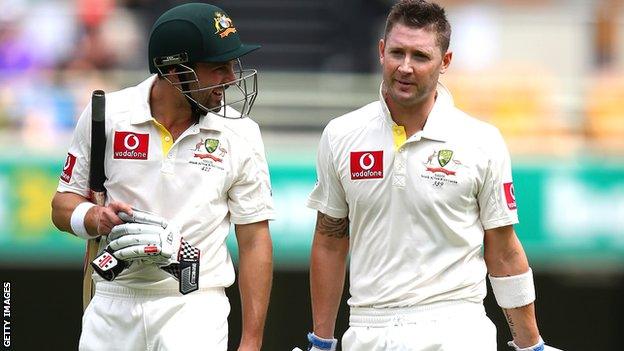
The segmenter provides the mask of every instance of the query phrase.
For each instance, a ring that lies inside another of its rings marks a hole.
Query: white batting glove
[[[525,348],[521,348],[516,345],[514,341],[510,341],[508,342],[508,346],[512,347],[516,351],[564,351],[559,349],[546,345],[545,344],[541,337],[540,338],[538,342],[538,343],[532,346]]]
[[[180,230],[175,226],[167,223],[165,229],[161,225],[138,223],[124,223],[113,228],[108,236],[108,246],[113,255],[118,259],[126,261],[133,261],[140,260],[145,262],[154,263],[160,267],[179,262],[177,258],[181,243],[181,239]]]

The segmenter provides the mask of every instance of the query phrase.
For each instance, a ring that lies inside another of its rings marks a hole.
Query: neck
[[[175,140],[187,129],[196,122],[193,117],[190,105],[181,93],[166,80],[157,78],[151,89],[149,101],[152,117],[167,129],[172,135]]]
[[[433,108],[436,98],[436,92],[434,91],[422,100],[414,104],[408,105],[401,104],[392,99],[385,91],[383,95],[393,120],[396,124],[404,127],[408,138],[417,132],[423,130],[430,112]]]

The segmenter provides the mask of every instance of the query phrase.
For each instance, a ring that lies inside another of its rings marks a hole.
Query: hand
[[[508,342],[508,346],[512,347],[515,351],[562,351],[562,350],[546,345],[545,344],[541,337],[540,336],[539,342],[536,344],[532,346],[524,348],[520,348],[520,347],[516,345],[514,341],[510,341]]]
[[[181,241],[180,230],[175,226],[167,223],[164,227],[160,225],[140,223],[126,223],[114,226],[108,237],[109,242],[107,249],[118,259],[124,261],[130,261],[141,260],[156,264],[160,267],[174,263],[178,263],[178,253],[180,249]]]
[[[124,223],[124,222],[118,215],[118,213],[123,213],[132,214],[132,209],[128,204],[121,202],[112,202],[105,206],[93,206],[87,213],[85,219],[85,225],[89,234],[96,236],[104,235],[108,235],[114,226]]]

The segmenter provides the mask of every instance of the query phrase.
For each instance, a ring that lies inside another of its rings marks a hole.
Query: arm
[[[105,207],[101,206],[95,206],[89,209],[84,219],[85,227],[88,233],[94,237],[110,233],[113,226],[124,223],[115,213],[122,211],[131,214],[132,212],[131,207],[125,203],[117,202],[113,202]],[[74,234],[71,228],[70,221],[72,213],[78,204],[88,201],[85,197],[71,192],[57,192],[54,196],[52,202],[52,212],[51,216],[54,224],[59,230]]]
[[[512,225],[485,230],[484,249],[485,260],[488,272],[493,277],[501,277],[512,276],[526,273],[529,269],[528,261],[522,246],[517,237]],[[519,347],[526,347],[537,344],[539,340],[539,333],[536,321],[534,303],[517,308],[503,309],[506,318],[514,341]]]
[[[314,334],[325,339],[333,339],[336,318],[344,286],[346,267],[346,259],[349,248],[349,218],[333,218],[318,211],[314,237],[311,254],[310,278]]]
[[[234,226],[239,247],[239,288],[241,297],[242,313],[242,337],[238,351],[249,350],[260,350],[262,344],[263,334],[272,281],[272,244],[267,220],[259,222]]]

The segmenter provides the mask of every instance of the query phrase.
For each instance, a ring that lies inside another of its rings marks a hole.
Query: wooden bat
[[[105,177],[104,164],[106,140],[105,129],[105,93],[101,90],[97,90],[92,93],[92,111],[91,115],[92,119],[90,159],[89,180],[89,189],[90,200],[97,205],[105,206],[106,190],[104,186]],[[86,309],[93,295],[95,289],[92,278],[93,270],[90,264],[98,253],[99,245],[99,238],[93,239],[87,241],[84,264],[83,277],[83,309]]]

